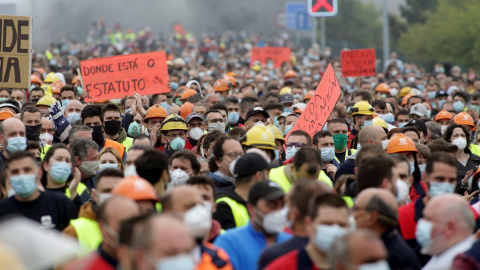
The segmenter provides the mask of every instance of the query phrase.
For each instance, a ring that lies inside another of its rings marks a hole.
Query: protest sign
[[[81,69],[84,91],[86,91],[85,101],[88,102],[121,98],[131,95],[134,91],[142,95],[171,92],[168,86],[168,72],[166,64],[166,56],[164,51],[141,54],[135,54],[94,59],[81,61]]]
[[[296,130],[302,130],[309,134],[313,139],[313,136],[316,132],[321,131],[338,100],[341,94],[341,91],[333,68],[329,65],[320,83],[317,87],[315,92],[308,104],[298,119],[285,139],[286,142],[292,132]]]
[[[341,51],[341,57],[342,77],[376,76],[376,62],[375,49],[361,49],[357,50],[347,50]]]
[[[19,88],[28,89],[30,84],[31,58],[32,34],[32,24],[31,17],[25,16],[12,16],[0,15],[0,87],[11,88]]]
[[[279,68],[285,62],[290,62],[291,52],[290,48],[284,47],[264,47],[262,48],[256,47],[251,49],[251,58],[250,65],[252,66],[256,61],[260,61],[264,66],[267,62],[267,60],[271,60],[273,63],[275,68]]]

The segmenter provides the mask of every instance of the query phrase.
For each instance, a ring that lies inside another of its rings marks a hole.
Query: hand
[[[326,167],[327,174],[329,174],[333,177],[335,177],[336,171],[337,173],[337,168],[336,166],[332,164],[328,164]]]
[[[472,176],[474,172],[473,173],[473,169],[471,170],[469,170],[465,175],[465,176],[462,181],[462,186],[465,187],[467,185],[468,181],[468,179]]]
[[[135,117],[137,113],[137,109],[136,100],[134,100],[134,101],[130,108],[130,112],[129,113]]]
[[[135,97],[136,101],[136,107],[138,111],[141,115],[142,116],[146,115],[146,110],[143,108],[143,104],[142,100],[141,95],[135,92],[133,92],[133,96]]]
[[[51,104],[49,109],[47,110],[50,112],[50,116],[51,114],[53,120],[56,120],[63,115],[63,109],[61,105],[60,101],[56,101]]]
[[[475,121],[479,120],[479,113],[475,110],[474,110],[470,107],[469,106],[467,113],[471,116],[472,116],[474,122],[477,122]]]
[[[80,168],[75,168],[75,171],[74,176],[71,182],[70,183],[69,188],[71,196],[70,199],[73,201],[76,196],[77,196],[77,192],[76,190],[80,182],[81,178],[81,173],[79,169]]]
[[[150,137],[152,142],[152,145],[155,145],[157,142],[157,133],[158,131],[161,127],[161,123],[159,123],[155,124],[152,128],[150,133]]]
[[[473,197],[479,193],[480,191],[480,190],[477,190],[475,191],[470,194],[469,195],[467,191],[464,192],[464,196],[463,196],[466,201],[469,202],[473,199]]]

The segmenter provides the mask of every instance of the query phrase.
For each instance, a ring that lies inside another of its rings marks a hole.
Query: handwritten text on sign
[[[30,83],[31,45],[32,43],[31,28],[32,30],[31,17],[21,16],[10,16],[0,15],[0,87],[13,88],[28,88]]]
[[[290,62],[291,52],[290,48],[282,47],[268,47],[260,48],[256,47],[251,49],[251,60],[250,62],[252,66],[256,61],[260,61],[264,66],[267,62],[268,59],[273,62],[274,68],[279,68],[285,62]]]
[[[168,73],[165,52],[153,52],[151,53],[126,55],[86,60],[81,62],[81,70],[84,87],[87,95],[85,102],[122,98],[135,92],[137,92],[142,95],[171,92],[168,86]]]
[[[362,49],[358,50],[349,50],[341,52],[341,56],[342,76],[345,77],[376,76],[376,62],[375,49]]]
[[[302,130],[308,133],[312,137],[316,132],[321,131],[333,109],[341,94],[341,90],[339,86],[334,72],[330,64],[324,75],[313,96],[310,100],[307,106],[287,136],[286,141],[291,132],[298,130]]]

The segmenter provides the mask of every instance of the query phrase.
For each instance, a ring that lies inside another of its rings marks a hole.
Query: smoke
[[[107,28],[113,28],[115,23],[119,23],[124,31],[130,28],[137,32],[149,25],[155,37],[166,36],[172,32],[172,26],[176,23],[180,23],[199,38],[201,33],[211,30],[221,33],[226,30],[240,30],[253,31],[268,35],[277,35],[282,29],[277,26],[274,20],[276,12],[283,11],[286,0],[138,0],[134,1],[130,0],[43,0],[39,1],[31,0],[35,2],[30,10],[23,10],[19,6],[19,15],[30,14],[34,15],[33,34],[34,46],[41,50],[60,37],[65,35],[78,41],[84,42],[92,24],[104,17]]]

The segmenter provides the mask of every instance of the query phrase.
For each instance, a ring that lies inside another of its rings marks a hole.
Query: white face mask
[[[182,185],[186,184],[190,177],[186,172],[180,169],[176,169],[172,171],[171,170],[170,174],[172,181],[172,182],[175,186]]]
[[[191,255],[184,253],[186,254],[181,254],[173,256],[168,257],[157,261],[155,267],[156,270],[173,270],[171,269],[180,270],[190,270],[195,269],[195,263]]]
[[[112,197],[112,194],[110,193],[99,193],[98,195],[99,201],[99,205],[102,205],[105,201],[111,197]]]
[[[125,168],[124,175],[125,177],[132,176],[137,176],[136,168],[135,165],[130,165]]]
[[[45,144],[47,144],[51,145],[53,141],[53,136],[49,133],[44,133],[40,134],[40,137],[39,137],[41,141]]]
[[[259,213],[262,217],[263,215],[263,223],[261,224],[265,231],[270,234],[277,234],[282,232],[284,228],[285,224],[287,220],[287,216],[288,208],[284,207],[284,208],[268,213],[270,214],[264,215],[259,209],[255,208],[258,214]]]
[[[372,263],[363,264],[357,267],[358,270],[390,270],[390,268],[387,262],[388,261],[383,260]]]
[[[210,233],[212,221],[212,212],[211,214],[212,206],[209,202],[203,202],[196,205],[185,213],[184,218],[184,223],[192,237],[196,239],[203,239]]]
[[[459,150],[463,150],[465,149],[467,144],[467,140],[465,138],[459,137],[455,139],[451,141],[451,143],[457,146]]]
[[[196,127],[194,128],[189,131],[189,135],[192,139],[197,141],[198,140],[199,140],[204,133],[204,131],[198,127]]]
[[[406,182],[400,179],[397,179],[396,182],[397,194],[396,198],[397,202],[406,202],[409,198],[409,188]]]

